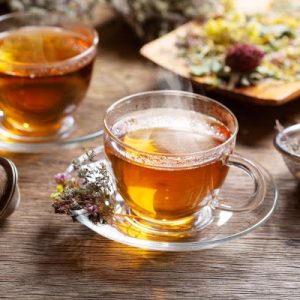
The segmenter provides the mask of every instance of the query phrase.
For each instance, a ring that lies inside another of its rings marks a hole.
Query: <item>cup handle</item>
[[[264,176],[258,167],[251,161],[244,157],[240,155],[234,154],[230,154],[225,163],[229,167],[233,166],[243,170],[247,175],[251,177],[254,183],[254,191],[252,195],[248,198],[247,204],[239,206],[231,206],[226,204],[222,204],[222,200],[215,205],[215,208],[227,211],[236,212],[242,212],[249,211],[253,210],[259,206],[263,200],[266,194],[266,190],[267,186]]]

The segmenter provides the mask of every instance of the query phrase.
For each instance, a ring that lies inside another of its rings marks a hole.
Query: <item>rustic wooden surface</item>
[[[278,118],[287,122],[294,122],[300,109],[300,101],[277,108],[267,108],[238,103],[228,99],[218,98],[235,112],[240,124],[237,151],[248,157],[260,161],[273,175],[278,185],[280,197],[277,210],[267,223],[249,235],[214,249],[189,253],[160,253],[141,250],[118,244],[97,235],[78,223],[74,223],[65,216],[58,216],[53,213],[49,199],[53,186],[52,182],[53,174],[63,170],[71,160],[82,152],[81,148],[36,155],[22,155],[4,154],[15,162],[19,171],[19,182],[22,198],[20,207],[9,219],[0,224],[0,299],[156,299],[160,300],[171,299],[299,299],[300,279],[300,187],[287,170],[280,156],[272,146],[274,120]],[[105,108],[116,99],[134,92],[156,88],[157,69],[139,56],[138,51],[140,46],[126,26],[119,21],[112,20],[99,27],[101,41],[99,54],[89,95],[99,104],[99,117]],[[96,145],[100,143],[100,139],[91,144]]]

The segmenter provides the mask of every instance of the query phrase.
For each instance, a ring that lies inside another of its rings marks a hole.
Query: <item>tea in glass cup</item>
[[[65,16],[51,13],[23,12],[0,16],[0,100],[3,117],[1,121],[2,128],[7,136],[16,139],[33,141],[66,135],[72,128],[74,121],[72,115],[78,105],[82,101],[89,86],[98,40],[98,35],[94,29],[77,21],[68,20]]]
[[[107,111],[104,122],[105,126],[104,147],[114,175],[118,191],[130,209],[130,214],[138,220],[142,228],[152,228],[159,232],[177,232],[189,230],[193,228],[202,228],[209,224],[214,216],[212,210],[218,207],[229,210],[238,211],[244,211],[256,206],[263,196],[265,187],[262,176],[254,164],[246,159],[233,155],[238,127],[236,119],[229,110],[217,102],[208,98],[190,93],[175,91],[153,91],[130,96],[115,103]],[[254,178],[257,185],[257,190],[252,200],[245,205],[238,208],[227,206],[217,201],[219,191],[226,177],[230,165],[234,165],[246,170]]]

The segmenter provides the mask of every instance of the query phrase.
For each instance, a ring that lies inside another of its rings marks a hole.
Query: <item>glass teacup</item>
[[[83,23],[69,19],[63,15],[53,13],[33,12],[21,12],[0,16],[0,77],[1,81],[0,94],[0,103],[3,114],[1,122],[1,129],[3,134],[12,139],[35,142],[41,140],[53,139],[67,135],[73,127],[74,120],[72,114],[83,99],[89,85],[98,42],[97,32],[91,27]]]
[[[153,233],[169,235],[188,232],[194,229],[199,230],[209,224],[213,217],[213,210],[219,208],[230,211],[239,212],[251,210],[257,207],[261,202],[265,195],[266,186],[263,175],[253,162],[239,155],[233,154],[238,128],[238,124],[234,115],[224,106],[209,98],[191,93],[178,91],[153,91],[136,94],[122,99],[115,103],[107,110],[104,122],[105,127],[104,136],[105,152],[112,169],[115,178],[117,189],[127,205],[129,215],[135,220],[134,224],[142,230]],[[225,180],[230,166],[238,167],[247,173],[254,180],[255,192],[239,207],[232,206],[219,199],[219,193]]]

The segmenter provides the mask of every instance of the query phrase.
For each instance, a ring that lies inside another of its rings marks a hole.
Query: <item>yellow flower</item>
[[[251,43],[257,44],[261,43],[260,32],[261,34],[261,28],[260,24],[254,21],[253,22],[249,22],[244,29],[244,36],[247,37],[248,41]]]
[[[273,24],[277,24],[281,25],[283,24],[291,28],[298,28],[300,24],[299,19],[294,18],[290,16],[288,19],[286,16],[282,16],[284,17],[278,17],[273,19]]]
[[[235,25],[227,20],[220,18],[216,19],[212,19],[208,21],[204,27],[204,35],[207,37],[212,39],[215,43],[222,44],[227,44],[231,42],[233,37],[232,38],[232,34],[236,31]]]
[[[59,184],[56,186],[56,189],[59,194],[60,193],[64,190],[64,189],[63,185]]]
[[[54,200],[52,199],[56,200],[59,199],[60,193],[56,192],[55,193],[51,193],[50,195],[50,199]]]

